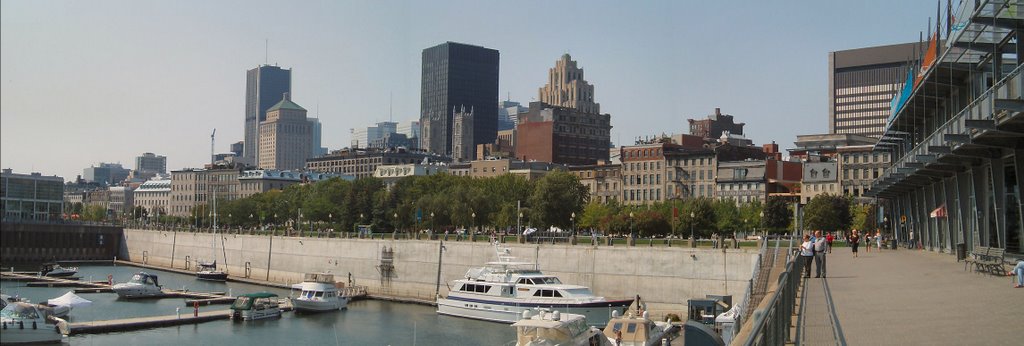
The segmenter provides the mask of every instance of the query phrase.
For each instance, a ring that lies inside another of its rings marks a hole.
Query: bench
[[[965,271],[967,266],[973,264],[976,271],[990,272],[995,275],[1005,275],[1004,260],[1005,250],[1001,248],[975,246],[975,247],[971,254],[971,257],[965,259]]]

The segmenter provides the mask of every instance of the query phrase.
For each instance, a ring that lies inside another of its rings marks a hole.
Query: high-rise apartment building
[[[158,173],[162,174],[166,173],[166,157],[161,155],[157,155],[147,152],[140,156],[137,156],[135,160],[135,170],[138,171],[148,173]]]
[[[442,155],[450,155],[452,151],[453,108],[463,106],[474,110],[473,139],[475,152],[475,144],[494,143],[497,133],[499,54],[497,50],[477,46],[451,42],[448,42],[422,50],[421,111],[420,118],[422,131],[420,139],[420,148]]]
[[[250,162],[255,162],[259,156],[260,124],[265,120],[267,111],[280,100],[282,94],[291,92],[291,70],[269,65],[263,65],[247,71],[246,88],[245,123],[244,151],[243,156]]]
[[[877,138],[881,136],[884,130],[886,121],[891,114],[891,99],[902,88],[907,76],[907,69],[918,48],[918,44],[908,43],[831,52],[828,57],[829,73],[829,133],[838,134],[853,134]]]
[[[594,86],[584,80],[584,71],[577,66],[577,62],[571,59],[570,54],[563,54],[554,67],[549,70],[548,83],[539,89],[539,101],[551,105],[575,109],[588,113],[600,113],[600,105],[594,102]]]
[[[260,146],[258,160],[258,166],[263,169],[286,170],[304,169],[306,160],[311,157],[310,141],[311,143],[311,126],[306,117],[307,111],[303,108],[291,101],[289,93],[284,93],[284,98],[268,110],[266,120],[260,123]]]

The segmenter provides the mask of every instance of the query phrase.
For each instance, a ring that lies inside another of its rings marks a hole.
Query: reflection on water
[[[298,314],[287,311],[282,318],[239,323],[225,320],[200,324],[116,333],[74,336],[70,338],[71,345],[176,345],[189,344],[212,345],[411,345],[501,345],[515,339],[514,329],[505,324],[495,323],[438,315],[432,306],[366,300],[350,302],[347,310],[317,314]],[[150,316],[173,315],[179,307],[182,314],[192,314],[193,308],[184,306],[184,299],[148,299],[122,300],[112,293],[84,293],[79,295],[94,302],[90,306],[72,310],[69,321],[76,322]],[[80,265],[78,275],[85,280],[106,280],[107,275],[113,275],[115,283],[128,281],[135,272],[144,271],[159,275],[160,282],[165,288],[186,289],[205,292],[230,290],[234,294],[267,291],[285,297],[289,294],[288,290],[233,282],[223,283],[196,280],[193,276],[121,265]],[[39,302],[62,295],[72,288],[28,288],[23,282],[1,281],[0,288],[5,294],[18,295]],[[201,311],[228,309],[228,305],[200,306]],[[18,270],[35,270],[27,267]]]

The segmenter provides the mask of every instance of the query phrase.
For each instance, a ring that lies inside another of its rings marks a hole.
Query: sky
[[[595,87],[595,99],[611,117],[613,144],[632,144],[636,137],[687,132],[686,119],[704,117],[718,108],[747,124],[743,132],[757,144],[775,142],[789,149],[798,134],[828,133],[827,56],[832,51],[916,41],[935,13],[936,2],[915,0],[805,1],[316,1],[51,1],[1,0],[0,5],[0,166],[18,173],[38,172],[73,180],[83,169],[101,162],[117,162],[134,169],[134,157],[147,151],[166,156],[169,170],[200,166],[209,160],[211,130],[217,129],[216,152],[227,152],[229,144],[243,139],[244,126],[245,71],[267,62],[292,69],[292,99],[323,123],[323,145],[332,150],[348,146],[351,129],[387,120],[413,120],[419,115],[421,50],[450,40],[500,50],[499,100],[534,101],[559,56],[569,52]]]

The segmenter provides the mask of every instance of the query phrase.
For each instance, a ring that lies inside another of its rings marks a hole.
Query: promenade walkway
[[[1024,324],[1024,289],[1014,289],[1010,278],[964,271],[964,264],[947,254],[905,249],[866,253],[862,251],[859,258],[853,258],[848,248],[836,248],[828,258],[827,279],[806,278],[798,300],[799,315],[794,340],[801,345],[1009,345],[1020,343]]]

